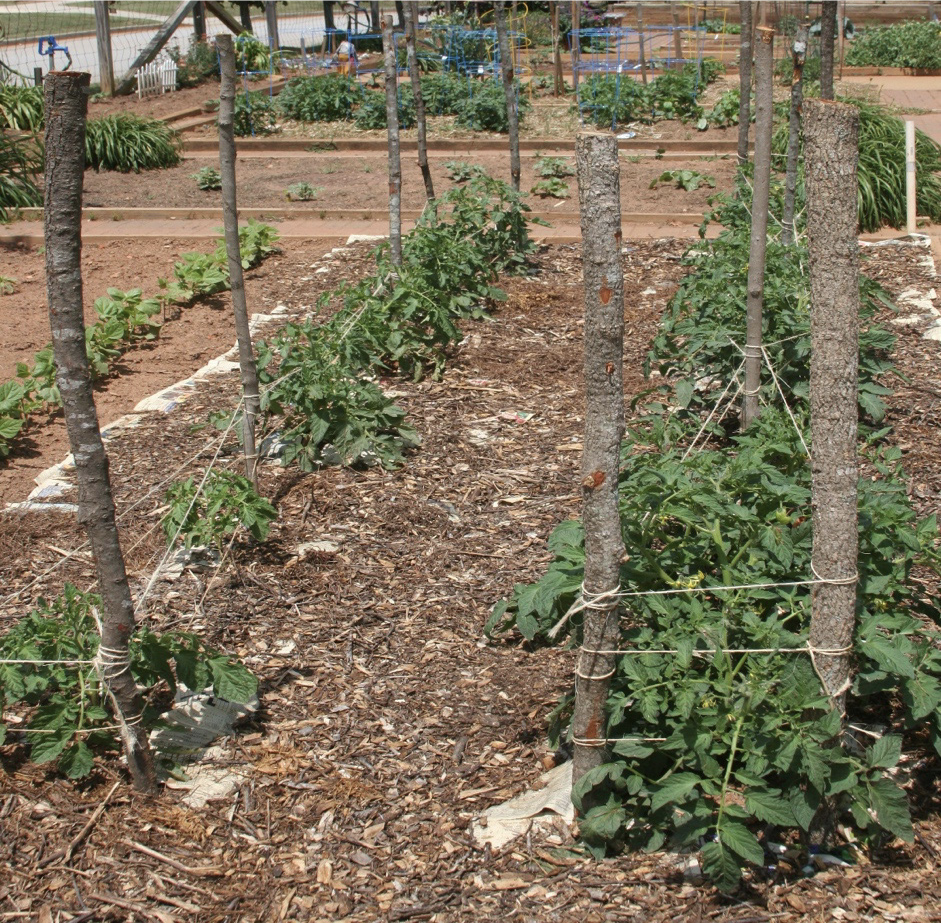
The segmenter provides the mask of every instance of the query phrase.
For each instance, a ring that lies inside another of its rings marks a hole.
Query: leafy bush
[[[852,66],[885,66],[922,69],[941,69],[941,23],[925,20],[904,22],[868,29],[853,41],[846,53],[845,64]]]
[[[114,712],[93,663],[100,641],[93,610],[102,605],[99,597],[81,592],[67,583],[63,595],[49,603],[40,598],[38,607],[0,638],[0,659],[7,661],[74,661],[43,663],[0,663],[0,718],[16,703],[30,708],[28,721],[15,727],[24,732],[34,764],[56,763],[58,769],[71,779],[83,778],[92,771],[95,753],[119,748]],[[205,645],[197,635],[184,632],[155,633],[140,627],[130,641],[131,675],[147,692],[142,724],[148,730],[160,720],[162,709],[153,701],[160,693],[173,695],[179,682],[191,690],[201,690],[212,684],[214,694],[236,702],[249,702],[257,690],[257,679],[232,657]],[[0,722],[0,745],[8,736],[8,726]]]
[[[0,222],[7,223],[18,209],[42,205],[42,194],[37,184],[37,179],[43,168],[43,153],[41,143],[35,138],[17,138],[3,130],[0,134]]]
[[[509,129],[505,94],[501,83],[495,80],[489,80],[475,84],[472,95],[465,98],[457,107],[456,120],[459,126],[473,130],[506,133]],[[519,116],[521,121],[531,105],[528,96],[520,93],[518,81],[516,87]]]
[[[450,72],[441,72],[423,76],[421,82],[421,92],[426,111],[430,115],[455,115],[463,102],[470,96],[471,90],[469,78]]]
[[[564,199],[569,197],[569,185],[562,180],[556,177],[550,177],[536,182],[531,189],[532,194],[543,198],[552,197],[559,199]]]
[[[220,190],[222,186],[221,176],[218,170],[209,166],[204,166],[197,173],[190,175],[196,180],[199,190],[208,191]]]
[[[725,92],[720,96],[712,110],[705,116],[707,123],[719,128],[731,127],[739,124],[740,90],[733,88]]]
[[[258,39],[251,33],[245,32],[237,36],[235,42],[236,70],[243,73],[268,73],[270,69],[271,57],[269,46]]]
[[[292,78],[276,98],[276,106],[284,118],[300,121],[333,121],[350,119],[354,108],[363,97],[363,87],[341,74]]]
[[[86,165],[98,170],[109,170],[138,173],[142,170],[172,167],[180,163],[182,144],[178,134],[171,128],[159,120],[139,117],[128,113],[120,113],[88,120],[86,131]]]
[[[698,120],[704,113],[698,104],[695,72],[665,72],[646,85],[629,78],[595,74],[579,84],[579,107],[588,112],[590,122],[600,127],[609,127],[633,121],[651,122],[663,119]]]
[[[213,46],[207,42],[202,42],[192,37],[185,57],[176,46],[168,48],[168,55],[177,63],[177,87],[184,88],[196,86],[213,77],[218,77],[220,72],[218,56]]]
[[[252,91],[236,95],[233,129],[235,135],[239,137],[254,136],[260,134],[270,134],[276,127],[276,108],[273,97],[268,93],[257,91]]]
[[[0,85],[0,128],[34,133],[42,130],[44,126],[44,106],[43,91],[41,87]]]
[[[575,171],[569,161],[565,159],[557,157],[541,156],[543,157],[537,157],[534,163],[534,172],[538,177],[545,178],[562,178],[575,175]]]
[[[354,114],[354,120],[356,127],[365,130],[386,129],[387,125],[385,91],[379,91],[367,90],[364,98]],[[399,128],[408,129],[414,127],[416,123],[416,113],[413,94],[410,86],[400,86],[397,90]]]
[[[454,182],[460,184],[468,181],[473,178],[486,176],[486,172],[484,168],[477,164],[472,164],[466,161],[447,161],[444,165],[450,179]]]
[[[653,189],[662,183],[669,183],[685,191],[695,191],[701,184],[714,188],[716,183],[714,178],[694,170],[675,169],[677,170],[665,171],[651,182],[649,188]]]
[[[265,541],[269,532],[271,523],[277,519],[277,510],[264,498],[257,493],[251,481],[245,477],[225,470],[212,469],[200,485],[194,477],[173,484],[166,492],[166,501],[170,508],[160,522],[169,544],[181,541],[186,549],[197,546],[221,548],[240,526],[246,529],[256,541]]]

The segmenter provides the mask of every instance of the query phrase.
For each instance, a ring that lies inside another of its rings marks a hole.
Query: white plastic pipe
[[[916,233],[916,162],[915,125],[913,121],[905,121],[905,130],[906,174],[906,191],[907,225],[906,230],[909,235]]]

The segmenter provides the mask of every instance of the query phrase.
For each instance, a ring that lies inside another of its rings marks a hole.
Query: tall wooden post
[[[915,122],[906,119],[905,123],[906,191],[906,230],[909,235],[915,234],[917,229],[917,190],[916,186],[917,168],[917,155]]]
[[[837,0],[824,0],[821,5],[821,30],[820,34],[821,72],[821,98],[833,100],[834,95],[834,50],[836,28],[837,10],[838,5]]]
[[[560,24],[559,15],[560,11],[558,2],[551,7],[551,35],[553,55],[554,79],[554,96],[558,97],[563,94],[563,74],[561,54]]]
[[[502,79],[507,110],[511,169],[511,185],[515,192],[520,192],[521,168],[520,164],[518,102],[514,78],[514,70],[506,24],[505,0],[496,0],[494,7],[495,22],[498,40]]]
[[[194,37],[196,42],[205,42],[207,33],[206,30],[206,11],[204,2],[196,2],[193,7],[193,17]]]
[[[639,59],[642,81],[643,84],[648,84],[648,78],[646,62],[643,15],[641,2],[636,4],[636,12],[639,49]]]
[[[402,13],[404,20],[407,60],[416,113],[417,145],[417,157],[425,188],[427,201],[432,202],[435,197],[433,182],[428,161],[426,133],[426,114],[421,88],[421,77],[417,59],[416,40],[416,28],[417,6],[410,2],[405,2],[402,7]]]
[[[739,167],[747,163],[750,127],[753,44],[753,13],[751,0],[740,0],[741,29],[739,62],[740,76],[740,91],[739,120],[737,155]]]
[[[580,59],[580,3],[576,0],[572,0],[571,5],[571,27],[573,31],[571,38],[572,66],[573,66],[573,85],[576,92],[578,91],[579,83]]]
[[[673,29],[674,56],[677,62],[681,61],[683,57],[682,40],[680,17],[678,7],[675,2],[671,2],[670,7]]]
[[[784,244],[790,245],[794,238],[794,218],[800,133],[801,109],[803,97],[802,86],[802,77],[809,31],[808,23],[804,22],[797,28],[793,44],[792,57],[793,68],[789,120],[789,134],[786,165],[785,197],[781,239]]]
[[[57,367],[56,380],[61,396],[70,446],[74,457],[79,499],[78,520],[86,531],[93,554],[102,603],[100,643],[97,660],[104,689],[115,710],[115,716],[135,788],[147,792],[156,790],[156,777],[147,735],[141,724],[143,701],[131,672],[129,645],[135,627],[134,612],[117,526],[107,458],[101,437],[86,351],[81,268],[81,222],[86,120],[90,74],[77,72],[50,72],[45,78],[45,175],[44,226],[46,283],[54,356]]]
[[[750,243],[747,286],[745,365],[745,380],[741,419],[742,430],[747,428],[758,415],[762,360],[763,291],[770,191],[771,140],[772,134],[773,29],[761,26],[756,30],[755,47],[755,91],[756,105],[755,150]]]
[[[259,388],[248,315],[239,239],[236,188],[236,153],[234,131],[234,111],[236,92],[236,68],[233,37],[228,34],[219,34],[215,40],[220,59],[220,99],[218,123],[220,170],[225,242],[239,355],[240,373],[243,391],[243,403],[242,432],[245,475],[258,487],[255,423],[259,408]]]
[[[809,644],[816,672],[834,708],[845,717],[845,699],[852,682],[852,646],[856,612],[858,549],[857,493],[859,285],[858,253],[857,176],[859,113],[856,106],[808,99],[804,104],[804,123],[811,306],[811,359],[810,378],[812,505],[812,565],[815,578],[822,581],[814,586]],[[825,800],[810,829],[811,844],[826,842],[836,819],[833,805]]]
[[[397,95],[397,67],[396,52],[393,29],[393,14],[386,14],[382,19],[382,30],[384,62],[388,143],[389,197],[390,241],[391,258],[394,265],[401,265],[402,258],[401,209],[401,171]]]
[[[94,7],[96,26],[96,34],[101,92],[108,96],[113,96],[115,92],[115,87],[110,23],[107,0],[95,0]]]
[[[576,154],[583,247],[582,257],[585,295],[584,362],[586,398],[582,493],[585,545],[583,642],[576,669],[576,694],[572,724],[574,746],[573,781],[606,760],[606,723],[604,711],[610,678],[616,668],[614,655],[598,652],[616,649],[620,635],[618,586],[620,565],[624,550],[618,508],[619,453],[624,429],[623,354],[624,291],[621,258],[621,220],[617,139],[611,132],[579,132],[576,137]]]
[[[265,16],[270,48],[272,52],[276,52],[280,50],[280,42],[278,24],[278,17],[277,4],[276,0],[265,0]]]

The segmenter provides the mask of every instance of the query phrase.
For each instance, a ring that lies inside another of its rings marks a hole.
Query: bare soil
[[[941,919],[937,870],[941,846],[936,765],[928,762],[913,778],[918,838],[912,848],[894,842],[868,852],[866,863],[805,878],[785,866],[750,873],[747,885],[731,898],[683,878],[676,856],[627,855],[598,862],[573,854],[568,831],[521,838],[495,854],[476,846],[467,828],[480,811],[525,789],[553,759],[545,744],[547,712],[572,683],[573,654],[559,650],[531,652],[517,643],[484,644],[480,629],[493,602],[546,567],[546,537],[558,521],[578,514],[582,392],[580,259],[576,246],[543,249],[535,276],[505,280],[509,296],[490,322],[469,323],[442,382],[383,381],[423,434],[424,443],[400,472],[329,470],[307,475],[266,464],[261,489],[279,505],[280,519],[263,547],[237,543],[218,575],[187,573],[173,582],[159,581],[144,608],[148,624],[203,630],[209,640],[243,656],[262,678],[262,715],[226,743],[218,765],[241,774],[236,792],[197,811],[184,806],[176,789],[151,799],[133,793],[117,760],[99,760],[92,778],[78,787],[26,762],[16,738],[0,750],[0,867],[8,919],[246,921],[290,920],[735,921],[739,923]],[[152,416],[110,444],[116,498],[135,593],[141,592],[163,547],[157,533],[163,482],[176,464],[207,445],[206,414],[235,403],[239,383],[234,376],[206,385],[176,413]],[[37,594],[53,595],[67,579],[87,588],[95,578],[88,558],[61,554],[83,542],[72,518],[50,513],[0,519],[0,618],[17,618]],[[892,398],[892,419],[922,512],[939,508],[937,344],[921,341],[918,325],[899,328],[898,364],[911,380]],[[639,367],[662,310],[680,278],[682,242],[626,242],[626,393],[632,396],[645,386]],[[316,253],[294,243],[256,279],[255,300],[302,310],[324,289],[370,268],[369,247],[357,246],[313,271]],[[912,249],[873,250],[867,265],[893,293],[932,279]],[[123,783],[67,864],[58,855],[82,829],[115,781]],[[298,545],[316,539],[332,540],[338,550],[300,556]]]

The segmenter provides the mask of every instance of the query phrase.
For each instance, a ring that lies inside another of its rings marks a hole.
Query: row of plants
[[[845,55],[845,63],[850,66],[885,66],[937,70],[941,69],[941,23],[929,20],[903,22],[868,28],[851,43]]]
[[[694,245],[684,259],[690,271],[666,314],[648,362],[667,382],[640,398],[623,447],[619,502],[626,555],[619,576],[625,599],[619,648],[633,652],[618,659],[607,702],[610,759],[581,780],[575,792],[582,838],[595,853],[669,846],[699,852],[702,869],[721,889],[733,890],[747,866],[761,868],[789,856],[799,870],[813,816],[825,798],[834,800],[853,844],[866,847],[896,836],[911,843],[913,834],[900,761],[903,743],[941,754],[941,610],[922,583],[911,579],[916,567],[941,573],[935,517],[918,520],[908,497],[898,449],[886,445],[887,429],[878,429],[893,338],[871,321],[875,306],[888,298],[874,282],[863,278],[860,395],[866,476],[860,480],[858,616],[853,655],[857,671],[848,704],[851,731],[844,747],[830,745],[842,724],[822,689],[807,651],[811,587],[779,585],[807,580],[811,555],[810,472],[800,435],[808,443],[809,294],[804,243],[784,248],[772,234],[767,253],[764,339],[794,415],[793,422],[767,382],[763,414],[744,433],[728,420],[705,427],[713,446],[690,451],[695,435],[742,360],[730,339],[744,343],[749,219],[742,199],[721,206],[716,215],[726,226],[718,239]],[[555,559],[539,582],[519,586],[496,606],[486,627],[491,636],[515,629],[532,644],[581,644],[581,616],[563,620],[580,593],[584,570],[584,535],[579,521],[560,523],[548,542]],[[573,699],[566,695],[551,716],[554,736],[564,737]],[[764,584],[752,590],[705,589]],[[549,632],[562,621],[564,628],[554,640]]]
[[[610,127],[631,122],[649,123],[669,119],[695,123],[698,130],[705,130],[710,124],[722,127],[737,123],[737,108],[734,117],[731,112],[733,100],[737,107],[737,90],[729,90],[708,114],[699,101],[704,86],[716,80],[722,71],[722,65],[707,58],[698,70],[695,64],[686,64],[682,70],[664,72],[646,84],[631,78],[618,75],[595,74],[580,83],[578,107],[590,115],[591,121],[599,127]]]
[[[86,351],[93,380],[102,379],[111,374],[115,360],[134,345],[156,339],[162,326],[155,318],[170,305],[186,305],[198,297],[215,294],[229,288],[229,277],[224,240],[220,239],[213,253],[187,253],[173,266],[173,280],[159,279],[159,293],[145,298],[141,289],[125,291],[110,287],[106,295],[96,299],[94,305],[98,320],[85,328]],[[56,369],[52,345],[35,353],[32,364],[18,363],[15,379],[0,384],[0,459],[8,456],[33,415],[50,411],[61,403],[56,381]],[[243,268],[250,268],[274,251],[278,233],[270,226],[251,221],[239,229]]]
[[[386,129],[386,100],[384,91],[365,86],[345,76],[333,74],[292,78],[276,98],[260,91],[240,94],[236,101],[235,132],[239,135],[263,134],[275,130],[279,118],[301,122],[352,121],[357,127],[366,130]],[[422,96],[429,115],[453,116],[460,127],[481,131],[508,132],[508,124],[504,91],[497,80],[474,81],[450,72],[427,74],[422,81]],[[415,126],[415,108],[411,87],[404,85],[398,88],[398,116],[401,129]],[[521,116],[531,103],[526,96],[518,93]]]
[[[29,746],[29,757],[35,764],[52,764],[69,778],[80,779],[92,773],[95,754],[120,750],[120,739],[112,704],[104,689],[94,660],[101,640],[97,618],[101,598],[66,583],[63,594],[50,602],[40,599],[36,608],[0,637],[0,746],[14,730]],[[140,626],[130,641],[130,672],[144,693],[145,706],[139,722],[148,730],[159,726],[179,685],[198,692],[212,685],[213,693],[232,702],[248,703],[257,691],[257,678],[236,659],[205,644],[197,634],[181,631],[157,633]],[[174,754],[165,754],[165,764],[174,765]]]

